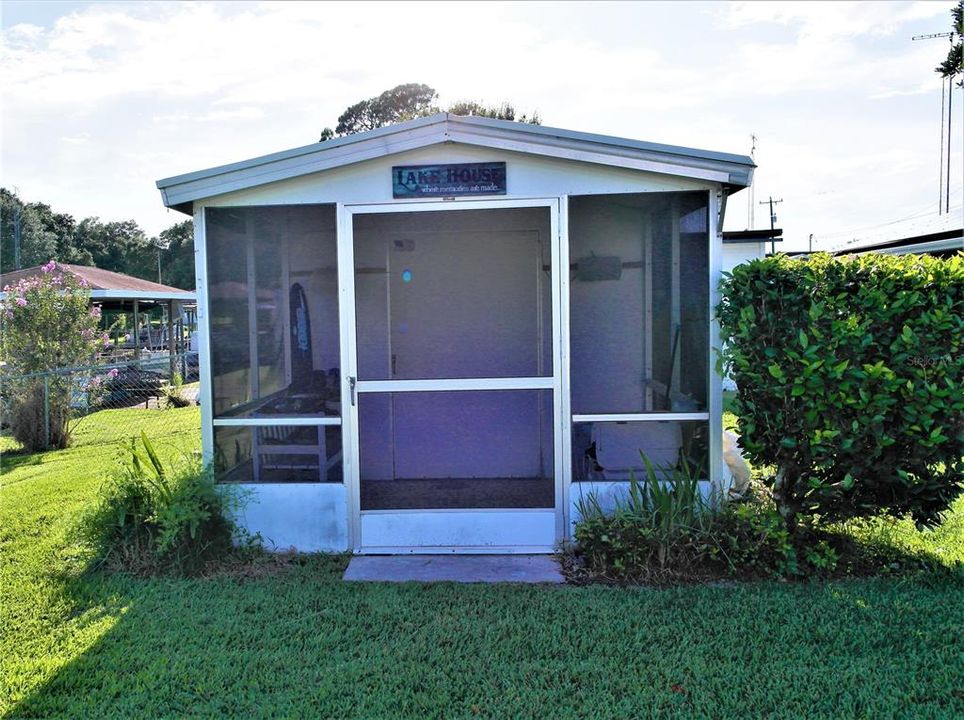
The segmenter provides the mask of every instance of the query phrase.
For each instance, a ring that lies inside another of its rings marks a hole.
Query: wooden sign
[[[506,162],[501,162],[475,163],[405,166],[392,167],[393,198],[443,197],[483,195],[506,195]]]

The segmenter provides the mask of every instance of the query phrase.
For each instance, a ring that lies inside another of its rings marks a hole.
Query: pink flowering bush
[[[14,437],[29,451],[50,447],[63,448],[69,444],[71,383],[78,378],[65,375],[47,375],[49,428],[44,422],[44,377],[20,377],[67,367],[92,364],[97,352],[109,344],[109,337],[100,330],[101,312],[99,307],[90,308],[90,293],[86,285],[59,271],[54,261],[44,265],[42,276],[23,279],[14,285],[3,287],[4,299],[0,304],[0,356],[6,363],[5,374],[10,379],[4,383],[8,404],[6,412]]]

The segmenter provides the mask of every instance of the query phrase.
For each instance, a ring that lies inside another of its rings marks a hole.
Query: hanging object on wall
[[[311,332],[309,310],[305,291],[300,283],[296,283],[291,286],[289,296],[291,345],[291,364],[292,386],[303,387],[311,383],[313,367]]]
[[[593,256],[581,259],[576,264],[576,279],[585,282],[616,280],[621,279],[622,263],[620,256]]]

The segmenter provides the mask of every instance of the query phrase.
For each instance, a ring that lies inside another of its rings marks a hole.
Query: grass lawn
[[[10,717],[78,718],[239,717],[391,718],[760,717],[961,717],[964,713],[964,586],[948,579],[903,578],[808,584],[768,583],[659,590],[574,587],[343,584],[339,580],[344,559],[316,556],[282,574],[251,579],[133,579],[116,575],[82,575],[83,551],[70,540],[70,529],[116,461],[116,434],[149,416],[163,423],[166,453],[197,443],[197,408],[166,411],[105,411],[80,424],[73,448],[41,455],[4,457],[0,499],[0,713]],[[964,558],[964,507],[959,503],[951,523],[940,532],[923,535],[901,525],[890,540],[927,551],[949,563]]]

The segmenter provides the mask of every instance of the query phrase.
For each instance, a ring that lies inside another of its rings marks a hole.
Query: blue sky
[[[78,217],[135,218],[152,234],[183,217],[163,209],[153,182],[159,178],[309,143],[351,103],[402,82],[425,82],[439,90],[442,103],[457,99],[510,100],[523,110],[538,109],[547,125],[747,154],[751,132],[758,136],[756,198],[783,197],[778,224],[786,228],[786,249],[804,248],[812,232],[819,248],[878,232],[877,226],[905,218],[926,220],[937,211],[941,85],[933,69],[947,52],[946,40],[911,42],[912,35],[949,30],[951,2],[819,3],[649,3],[375,4],[2,2],[3,44],[0,59],[2,114],[2,182],[29,200],[41,200]],[[951,205],[960,217],[964,93],[956,91]],[[740,194],[730,204],[727,229],[742,229],[748,225],[747,195]],[[756,227],[767,225],[767,211],[755,208]]]

